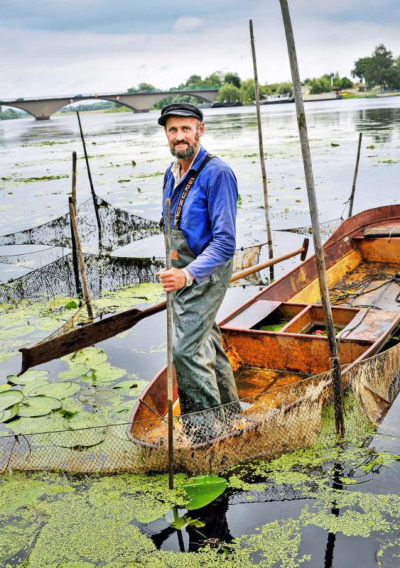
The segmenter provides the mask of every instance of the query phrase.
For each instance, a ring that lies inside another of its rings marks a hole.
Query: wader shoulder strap
[[[214,156],[208,154],[205,158],[200,166],[197,170],[192,173],[183,191],[179,201],[177,209],[174,216],[174,221],[173,228],[178,229],[183,206],[187,196],[194,182],[202,170],[206,165]]]

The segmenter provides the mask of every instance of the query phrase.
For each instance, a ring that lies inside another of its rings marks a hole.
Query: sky
[[[237,72],[243,80],[252,77],[252,64],[249,37],[249,19],[253,20],[258,63],[259,78],[262,83],[289,80],[290,73],[279,0],[202,0],[197,2],[160,0],[0,0],[0,98],[123,92],[141,82],[147,82],[166,90],[183,82],[192,74],[205,76],[215,71]],[[355,60],[371,54],[376,45],[382,43],[396,55],[400,55],[400,1],[393,0],[289,0],[302,80],[332,72],[349,76]]]

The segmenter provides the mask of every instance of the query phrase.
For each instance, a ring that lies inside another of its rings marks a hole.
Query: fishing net
[[[15,303],[27,299],[49,299],[57,296],[70,297],[80,296],[82,288],[79,275],[71,253],[51,262],[16,279],[0,284],[0,303]],[[165,260],[160,257],[117,257],[87,253],[84,257],[90,294],[91,298],[97,298],[106,290],[112,291],[127,285],[136,285],[144,283],[155,283],[159,281],[155,274],[165,266]],[[261,245],[238,249],[234,256],[234,271],[242,270],[258,263]],[[241,285],[253,285],[262,283],[258,275],[252,275],[237,281]],[[47,255],[51,258],[48,252],[44,251],[33,255],[41,255],[42,260]],[[19,258],[26,255],[14,255]],[[54,249],[48,249],[51,253]]]
[[[185,471],[192,474],[218,472],[232,465],[260,457],[270,459],[283,453],[315,445],[327,446],[336,444],[332,382],[331,371],[320,375],[301,380],[296,383],[263,391],[256,396],[208,410],[174,418],[174,471]],[[135,423],[132,430],[127,423],[104,424],[88,428],[76,428],[66,422],[65,428],[50,432],[9,434],[4,431],[0,437],[0,471],[25,470],[62,471],[80,473],[100,473],[168,471],[167,425],[165,418],[160,418],[155,412],[152,418]],[[390,349],[356,365],[343,375],[345,420],[346,434],[341,444],[358,437],[368,439],[385,415],[400,389],[400,345]]]
[[[322,237],[327,237],[331,236],[344,220],[343,217],[323,222],[319,224]],[[310,225],[306,225],[306,226],[290,228],[282,229],[278,229],[279,231],[288,232],[305,235],[309,235],[313,233],[312,227]]]
[[[30,299],[49,299],[57,296],[68,297],[76,297],[81,294],[80,277],[75,271],[72,254],[69,254],[21,277],[6,283],[0,284],[0,303],[17,303],[21,300]],[[112,291],[124,286],[159,281],[155,275],[165,264],[164,258],[136,258],[103,256],[86,253],[84,257],[90,294],[91,298],[97,298],[106,290]]]
[[[159,223],[130,213],[112,205],[96,195],[96,206],[91,198],[77,207],[77,221],[80,238],[83,249],[89,251],[95,251],[100,248],[105,251],[110,251],[135,241],[161,233]],[[32,244],[65,247],[72,247],[69,212],[57,218],[32,228],[6,235],[0,237],[0,246],[9,245],[28,245]],[[96,213],[97,209],[100,225],[100,233]]]
[[[65,255],[65,249],[58,247],[50,247],[38,251],[28,252],[11,255],[0,255],[0,263],[18,266],[30,269],[35,269],[40,268],[52,262]]]
[[[246,247],[242,247],[236,250],[233,260],[233,274],[255,265],[259,263],[260,254],[263,244]],[[259,272],[258,272],[242,278],[231,284],[233,286],[254,285],[262,285],[263,283]]]

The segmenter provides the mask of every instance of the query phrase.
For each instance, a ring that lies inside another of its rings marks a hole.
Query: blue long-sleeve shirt
[[[190,248],[197,258],[186,267],[197,282],[201,282],[211,275],[217,267],[222,265],[233,257],[236,245],[235,233],[238,192],[236,178],[229,166],[220,159],[215,157],[209,161],[199,174],[189,192],[183,206],[179,228],[182,232]],[[165,198],[171,198],[171,228],[173,228],[174,216],[182,193],[192,170],[197,170],[207,155],[205,148],[200,149],[189,171],[183,176],[174,190],[174,177],[171,171],[173,164],[167,169],[164,179],[164,186],[163,212],[165,220]]]

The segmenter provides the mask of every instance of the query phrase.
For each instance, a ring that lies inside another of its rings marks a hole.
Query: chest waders
[[[216,315],[228,288],[232,271],[232,259],[216,269],[205,281],[198,284],[195,280],[190,287],[185,287],[173,293],[173,358],[176,372],[181,411],[182,415],[205,410],[238,401],[238,394],[231,366],[222,346],[220,330],[215,322]],[[239,404],[228,406],[229,412],[220,408],[182,418],[184,430],[194,443],[206,441],[217,436],[222,432],[226,414],[233,416],[240,411]],[[207,156],[198,171],[193,174],[184,189],[175,214],[171,237],[172,251],[172,267],[183,268],[196,259],[179,227],[182,207],[189,190],[198,174],[211,157]]]

